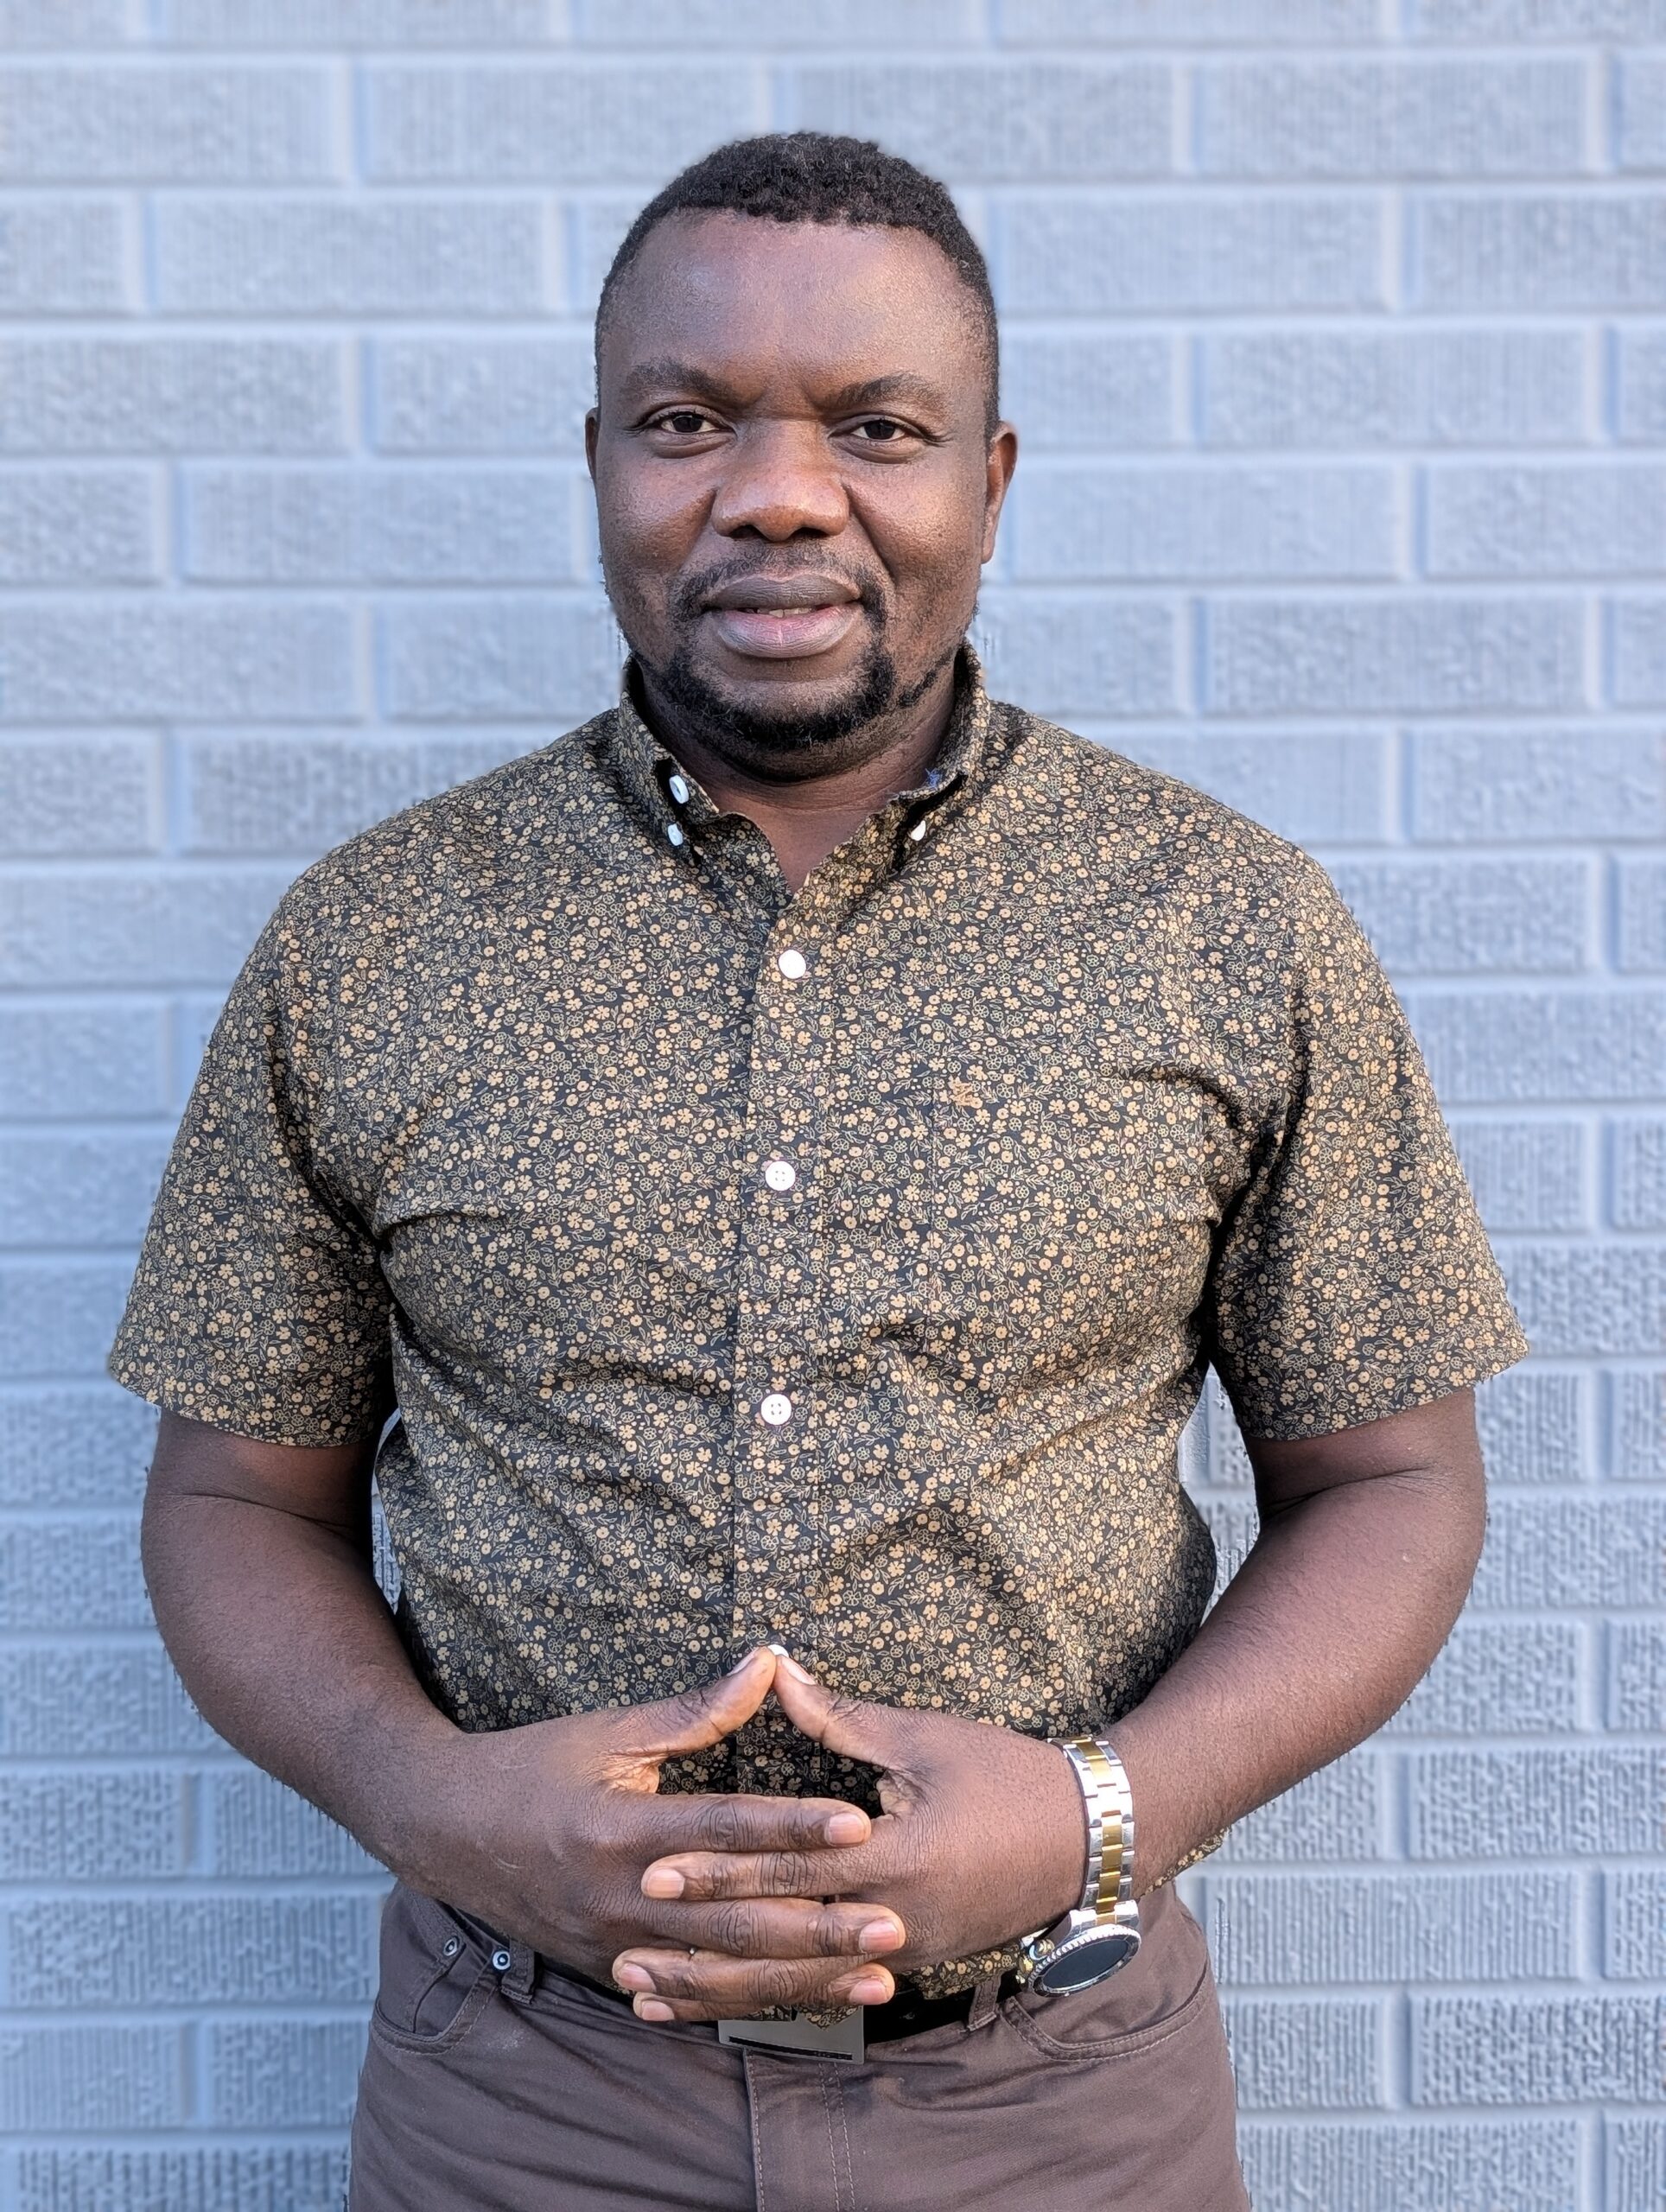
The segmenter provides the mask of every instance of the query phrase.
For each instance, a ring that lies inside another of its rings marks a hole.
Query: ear
[[[986,500],[981,561],[986,564],[994,556],[1001,513],[1016,466],[1019,435],[1012,424],[1004,421],[997,424],[989,440],[986,457]]]
[[[597,446],[599,436],[599,408],[593,407],[587,411],[584,420],[584,448],[587,467],[594,483],[595,478]]]

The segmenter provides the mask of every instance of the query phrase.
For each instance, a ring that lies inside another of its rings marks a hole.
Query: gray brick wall
[[[979,625],[1000,687],[1263,818],[1329,864],[1402,985],[1538,1351],[1485,1395],[1495,1504],[1475,1598],[1431,1677],[1377,1739],[1248,1821],[1189,1883],[1221,1967],[1258,2212],[1656,2212],[1666,2187],[1666,0],[0,0],[0,2212],[333,2212],[370,1981],[378,1872],[332,1826],[226,1752],[191,1711],[149,1629],[134,1538],[151,1421],[99,1375],[158,1165],[219,997],[284,881],[359,825],[542,740],[608,696],[615,641],[598,593],[578,446],[595,284],[633,208],[678,161],[737,130],[800,122],[868,131],[943,169],[990,251],[1005,325],[1008,398],[1027,449]],[[1243,1446],[1211,1393],[1187,1465],[1230,1561],[1254,1533]]]

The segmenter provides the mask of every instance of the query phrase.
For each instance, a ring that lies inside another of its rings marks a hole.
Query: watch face
[[[1125,1965],[1138,1951],[1141,1937],[1136,1929],[1108,1925],[1092,1930],[1068,1943],[1034,1971],[1028,1986],[1046,1995],[1066,1994],[1093,1986]]]

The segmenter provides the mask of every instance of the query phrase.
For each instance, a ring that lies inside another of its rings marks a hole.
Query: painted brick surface
[[[193,1709],[156,1640],[137,1559],[137,1509],[156,1422],[100,1375],[149,1190],[226,985],[287,880],[315,854],[384,815],[556,736],[613,696],[619,643],[600,595],[580,437],[593,386],[588,306],[636,207],[685,157],[734,130],[798,123],[871,133],[942,169],[990,257],[1021,468],[976,626],[995,689],[1229,803],[1314,851],[1360,913],[1403,995],[1536,1349],[1478,1395],[1491,1525],[1472,1603],[1429,1674],[1378,1738],[1241,1823],[1186,1884],[1219,1954],[1256,2212],[1656,2212],[1666,2182],[1660,2036],[1666,1524],[1666,0],[851,0],[834,10],[702,0],[4,0],[0,5],[0,2212],[336,2212],[385,1878],[350,1837],[224,1746]],[[1212,1384],[1181,1457],[1228,1574],[1256,1535],[1250,1457]]]

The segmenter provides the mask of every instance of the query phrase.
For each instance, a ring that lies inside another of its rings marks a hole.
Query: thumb
[[[665,1699],[625,1710],[616,1715],[620,1728],[613,1747],[616,1782],[650,1792],[657,1788],[659,1765],[666,1759],[709,1749],[739,1727],[760,1710],[770,1690],[778,1664],[775,1654],[765,1646],[750,1652],[728,1675]]]
[[[778,1703],[796,1728],[831,1751],[887,1770],[901,1765],[906,1758],[909,1716],[896,1708],[843,1697],[829,1690],[792,1659],[783,1654],[777,1656],[773,1687]]]

